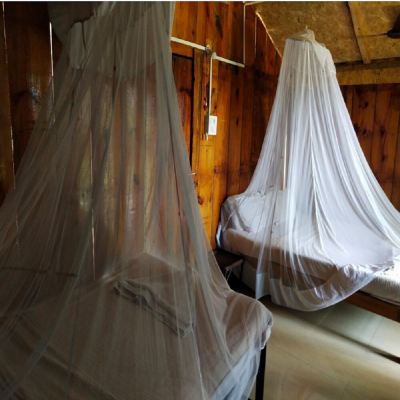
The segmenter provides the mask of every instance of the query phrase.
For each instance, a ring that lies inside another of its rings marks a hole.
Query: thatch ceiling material
[[[253,6],[266,27],[267,31],[279,53],[282,54],[286,38],[294,33],[301,31],[307,26],[314,31],[318,41],[325,44],[330,51],[337,66],[350,64],[353,71],[358,69],[360,64],[370,64],[369,70],[373,71],[373,83],[377,82],[377,76],[383,76],[383,73],[376,73],[382,66],[381,61],[386,61],[400,60],[400,40],[389,38],[386,34],[393,26],[400,12],[400,2],[260,2]],[[385,79],[400,81],[400,68],[397,75],[395,72]],[[363,68],[362,77],[368,84],[368,69]]]

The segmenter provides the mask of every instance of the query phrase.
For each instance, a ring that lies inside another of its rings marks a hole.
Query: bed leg
[[[261,352],[259,366],[256,378],[256,389],[255,400],[263,400],[264,394],[264,388],[265,370],[266,360],[267,346],[265,345]]]

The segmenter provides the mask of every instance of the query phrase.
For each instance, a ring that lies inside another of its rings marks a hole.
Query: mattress
[[[67,366],[71,356],[69,343],[73,336],[76,356],[79,360],[79,368],[73,371],[71,379],[73,383],[70,396],[72,400],[85,399],[108,400],[118,398],[149,400],[169,398],[184,399],[200,399],[199,385],[194,379],[201,379],[210,399],[233,398],[228,395],[235,392],[236,384],[242,384],[245,377],[255,376],[260,351],[270,335],[272,318],[268,310],[258,301],[231,291],[227,299],[228,305],[223,322],[225,339],[233,356],[229,362],[223,357],[207,315],[197,313],[194,331],[185,337],[180,337],[146,310],[114,293],[113,288],[116,279],[110,278],[92,290],[80,300],[79,323],[79,333],[72,335],[73,324],[69,323],[73,310],[66,312],[49,344],[49,348],[26,380],[18,393],[23,399],[39,398],[44,389],[48,399],[62,398],[65,388],[65,377],[69,375]],[[27,315],[23,317],[23,321],[15,332],[9,346],[0,355],[0,381],[13,375],[10,370],[23,362],[35,346],[42,326],[46,327],[46,316],[52,314],[52,302],[44,301]],[[115,364],[116,371],[104,371],[101,367],[109,354],[117,351],[119,355]],[[144,254],[134,261],[133,270],[138,264],[163,263],[150,255]],[[96,317],[96,328],[100,328],[101,333],[88,343],[85,333],[92,328],[92,319]],[[148,361],[162,352],[167,353],[166,362],[155,363]],[[93,316],[100,301],[108,308]],[[121,315],[120,321],[112,320],[118,324],[110,324],[110,315]],[[164,335],[165,343],[151,339],[155,335]],[[140,381],[132,382],[131,376],[143,376]],[[178,370],[177,365],[185,365],[184,369]],[[132,353],[137,355],[132,364]],[[199,353],[193,354],[194,349],[200,349]]]
[[[221,243],[222,247],[229,251],[245,256],[247,261],[244,266],[245,270],[243,272],[244,282],[254,289],[255,281],[253,281],[252,276],[255,276],[255,271],[248,270],[257,266],[257,260],[260,249],[260,243],[255,235],[243,230],[229,228],[223,234]],[[373,281],[363,288],[362,291],[380,299],[396,305],[400,305],[400,263],[395,263],[394,267],[382,272],[377,273]],[[279,264],[279,259],[280,249],[272,249],[272,262]],[[330,264],[322,260],[316,260],[322,264],[325,268],[329,268]],[[268,281],[264,286],[268,289]],[[264,274],[265,279],[267,280],[267,274]],[[263,295],[270,294],[266,292]]]

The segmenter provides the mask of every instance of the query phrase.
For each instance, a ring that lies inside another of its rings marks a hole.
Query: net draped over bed
[[[229,241],[234,233],[252,242],[251,253],[258,259],[255,285],[257,298],[270,292],[273,302],[301,310],[314,310],[334,304],[368,284],[376,274],[399,266],[400,244],[400,215],[387,198],[373,174],[362,152],[336,78],[335,66],[330,51],[316,41],[287,39],[274,103],[259,160],[250,184],[244,193],[228,198],[222,208],[218,240],[221,246],[229,248]]]
[[[60,35],[65,41],[52,84],[17,174],[15,188],[11,190],[0,210],[0,399],[105,399],[110,400],[143,399],[240,399],[248,395],[256,374],[260,350],[270,334],[271,315],[260,303],[231,291],[220,272],[204,236],[184,142],[172,73],[169,37],[173,7],[171,3],[122,2],[93,5],[83,20],[71,13],[65,4],[53,9],[55,28],[68,27]]]

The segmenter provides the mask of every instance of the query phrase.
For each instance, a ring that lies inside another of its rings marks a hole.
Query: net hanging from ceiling
[[[260,350],[267,340],[271,325],[271,315],[260,303],[230,290],[218,268],[204,235],[185,148],[171,66],[169,35],[173,7],[171,3],[120,2],[84,7],[85,21],[80,18],[78,5],[53,5],[53,22],[64,41],[64,49],[55,73],[55,77],[17,174],[16,186],[8,195],[0,211],[0,399],[102,399],[106,400],[147,399],[240,399],[248,395],[256,374]]]
[[[373,174],[362,152],[336,78],[335,66],[329,50],[314,40],[309,31],[286,40],[276,95],[259,160],[250,184],[244,193],[228,198],[222,208],[220,229],[218,239],[221,246],[231,249],[235,244],[250,256],[258,258],[255,283],[257,297],[270,293],[274,302],[300,310],[314,310],[331,305],[345,298],[366,285],[379,273],[392,268],[400,268],[400,215],[387,198]]]

